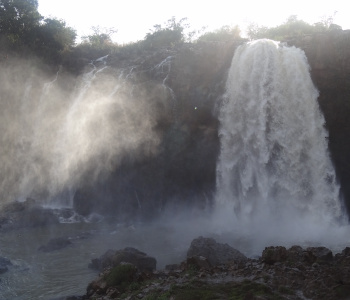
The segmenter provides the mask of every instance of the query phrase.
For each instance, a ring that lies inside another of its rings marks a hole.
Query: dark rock
[[[246,261],[247,257],[237,250],[227,244],[218,243],[212,238],[208,238],[200,237],[193,240],[187,253],[188,258],[196,256],[202,256],[208,259],[208,262],[213,266],[214,266],[231,262],[239,262]]]
[[[26,227],[39,227],[53,225],[59,223],[59,219],[53,210],[44,208],[38,205],[34,199],[28,198],[25,202],[20,202],[16,201],[5,205],[0,213],[0,227],[3,229],[14,229]]]
[[[170,271],[172,271],[180,269],[180,265],[178,264],[170,264],[165,266],[165,270]]]
[[[306,250],[308,254],[308,262],[312,263],[317,262],[329,262],[333,260],[333,255],[332,251],[325,247],[308,247]]]
[[[346,256],[350,256],[350,247],[346,247],[346,248],[342,250],[341,255]]]
[[[101,271],[108,267],[113,267],[118,265],[123,262],[132,264],[137,267],[140,271],[153,272],[156,268],[156,259],[147,255],[147,254],[136,249],[131,247],[127,247],[123,249],[115,251],[116,250],[109,250],[99,258],[93,259],[89,265],[90,268],[96,269]]]
[[[10,260],[6,258],[2,257],[0,257],[0,274],[2,274],[8,271],[8,266],[11,266],[12,264]]]
[[[69,239],[64,237],[59,237],[61,238],[56,238],[52,239],[45,245],[39,247],[38,250],[44,252],[50,252],[62,249],[72,244],[70,240]]]
[[[266,263],[271,265],[277,262],[281,262],[286,261],[288,255],[287,252],[286,248],[281,246],[273,247],[275,246],[271,246],[265,248],[262,254],[262,261],[264,261]]]
[[[193,256],[188,258],[187,257],[186,265],[187,263],[187,268],[190,267],[194,267],[199,270],[202,269],[208,270],[212,268],[214,266],[212,266],[207,258],[202,256]]]
[[[39,207],[35,207],[26,211],[23,214],[19,222],[20,227],[41,227],[56,224],[60,223],[59,222],[57,216],[54,214],[52,210]]]

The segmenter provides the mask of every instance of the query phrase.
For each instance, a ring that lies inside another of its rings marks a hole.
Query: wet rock
[[[310,263],[319,262],[329,262],[333,260],[333,255],[332,251],[325,247],[308,247],[306,250],[308,254],[308,260]]]
[[[207,258],[202,256],[194,256],[187,258],[186,262],[187,266],[193,266],[198,269],[206,269],[208,270],[212,268],[212,266]]]
[[[6,258],[2,257],[0,257],[0,274],[2,274],[8,271],[8,266],[11,266],[12,264],[10,260]]]
[[[201,256],[207,258],[209,263],[214,266],[231,262],[243,262],[247,260],[247,257],[237,250],[227,244],[218,243],[212,238],[208,238],[200,237],[193,240],[187,253],[188,258],[197,256]]]
[[[38,249],[38,251],[45,252],[50,252],[62,249],[72,244],[70,240],[69,239],[64,237],[59,237],[61,238],[56,238],[52,239],[45,245],[40,246]]]
[[[135,265],[140,271],[153,272],[156,268],[156,259],[147,255],[147,254],[136,249],[131,247],[127,247],[118,251],[113,250],[109,250],[99,258],[93,259],[89,265],[90,268],[96,269],[101,271],[107,267],[111,267],[116,266],[123,262],[129,263]]]
[[[273,247],[275,246],[271,246],[265,248],[262,254],[262,261],[270,265],[274,264],[278,262],[282,262],[286,260],[288,255],[287,252],[286,248],[281,246]]]
[[[5,205],[0,213],[0,227],[3,229],[16,229],[26,227],[40,227],[58,224],[59,220],[55,213],[51,209],[47,209],[40,206],[34,199],[29,198],[23,202],[16,201]]]

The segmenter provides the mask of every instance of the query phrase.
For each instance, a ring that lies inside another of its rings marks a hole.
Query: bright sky
[[[311,24],[319,21],[326,16],[332,16],[336,12],[333,21],[344,29],[350,29],[350,13],[347,13],[348,1],[344,0],[320,0],[316,1],[302,0],[230,0],[175,0],[169,1],[163,0],[45,0],[39,0],[39,12],[46,17],[54,17],[65,20],[67,25],[76,29],[79,36],[90,34],[92,26],[99,26],[103,28],[114,28],[119,31],[112,37],[114,41],[121,44],[133,41],[142,40],[149,31],[156,24],[163,24],[174,15],[177,20],[187,17],[192,29],[199,29],[206,25],[208,30],[217,29],[224,25],[238,25],[243,30],[251,22],[270,27],[282,24],[290,15],[297,15],[301,19]]]

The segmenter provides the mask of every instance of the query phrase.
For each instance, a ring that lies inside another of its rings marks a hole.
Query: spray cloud
[[[67,190],[73,189],[83,181],[93,181],[113,170],[125,155],[136,157],[155,154],[158,138],[153,129],[156,123],[154,112],[155,103],[147,103],[146,90],[139,86],[135,93],[126,78],[125,73],[108,67],[99,60],[100,67],[91,64],[86,72],[77,79],[61,70],[54,76],[43,71],[35,62],[14,60],[9,59],[0,69],[0,154],[1,178],[0,182],[1,202],[29,196],[49,198]]]

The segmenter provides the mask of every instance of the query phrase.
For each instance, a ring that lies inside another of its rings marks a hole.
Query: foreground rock
[[[129,299],[171,299],[175,300],[192,299],[239,299],[252,300],[285,299],[343,300],[350,299],[350,248],[346,248],[340,253],[335,255],[328,249],[324,247],[312,247],[305,249],[299,246],[294,246],[288,249],[280,247],[266,247],[260,259],[250,259],[238,255],[239,259],[228,260],[223,264],[211,264],[208,258],[198,254],[203,254],[206,250],[197,249],[196,255],[188,257],[182,264],[167,266],[166,270],[149,272],[142,272],[135,265],[128,263],[122,263],[112,268],[106,268],[100,275],[98,279],[89,284],[86,295],[80,297],[83,299]],[[203,244],[205,249],[211,244],[219,248],[223,246],[210,239],[200,238],[193,241],[189,250],[190,256],[195,245]],[[233,249],[225,246],[230,254]],[[212,255],[210,250],[208,256]]]
[[[233,262],[243,262],[247,260],[247,257],[237,250],[226,244],[217,243],[213,238],[208,238],[200,237],[193,240],[187,253],[187,258],[201,256],[206,258],[211,265],[214,266],[228,263]]]
[[[147,254],[136,249],[131,247],[127,247],[123,249],[115,251],[116,250],[109,250],[103,255],[99,258],[93,259],[89,267],[95,269],[102,271],[103,270],[108,267],[114,267],[119,265],[122,263],[129,263],[135,266],[139,270],[143,272],[153,272],[156,268],[156,259],[147,255]]]

